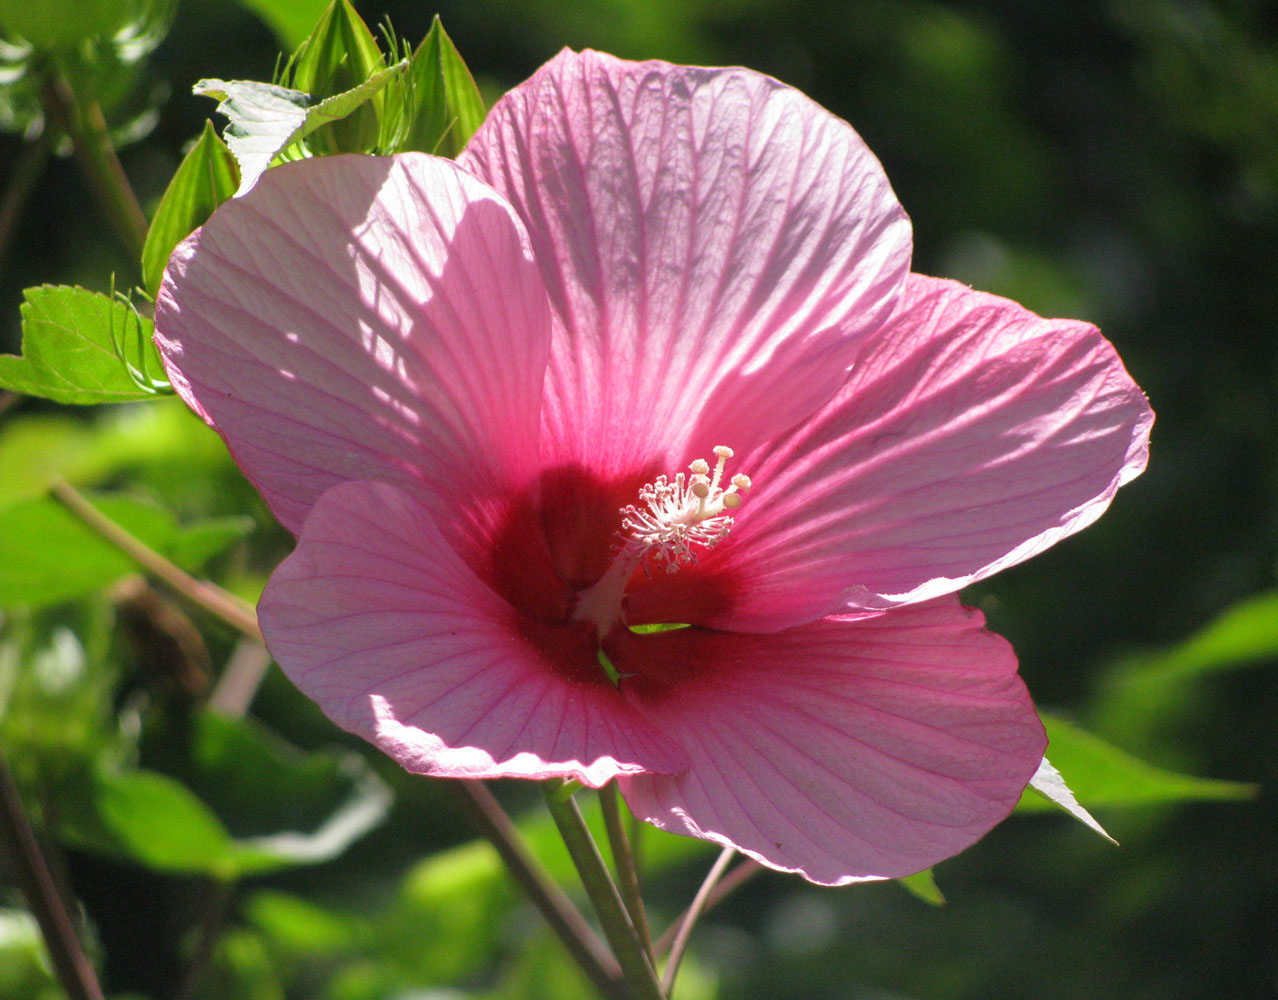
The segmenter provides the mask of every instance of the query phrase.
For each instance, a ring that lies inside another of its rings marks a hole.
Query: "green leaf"
[[[40,49],[69,48],[94,37],[109,38],[136,20],[147,5],[147,0],[7,0],[0,13],[0,24],[9,31],[27,40]]]
[[[206,874],[227,880],[331,860],[385,817],[390,803],[390,790],[359,757],[304,754],[274,738],[251,722],[205,713],[196,720],[194,783],[151,771],[94,769],[77,783],[87,790],[61,803],[63,836],[82,848],[129,859],[158,871]],[[237,811],[236,807],[267,810],[276,833],[235,837],[232,824],[221,817]],[[310,819],[318,814],[313,830],[293,831],[292,824],[311,826]],[[201,783],[216,794],[201,794]]]
[[[1232,606],[1205,627],[1182,642],[1162,650],[1130,656],[1106,673],[1089,719],[1102,732],[1122,733],[1139,747],[1160,742],[1155,733],[1172,731],[1179,722],[1201,710],[1202,689],[1198,679],[1229,670],[1278,659],[1278,591],[1271,590],[1254,595]]]
[[[172,481],[179,477],[185,491],[194,488],[202,472],[209,478],[208,489],[216,489],[216,475],[233,467],[222,440],[173,395],[149,405],[112,408],[90,424],[69,411],[37,413],[29,411],[6,417],[0,424],[0,509],[18,500],[44,496],[58,478],[80,486],[126,470],[135,474],[149,469],[153,479]]]
[[[61,804],[63,837],[78,847],[106,855],[126,858],[157,871],[230,877],[235,873],[230,858],[232,841],[225,827],[208,807],[178,781],[158,773],[141,770],[115,772],[101,769],[90,772],[84,793],[67,798]]]
[[[334,955],[347,950],[366,938],[366,923],[359,918],[340,915],[299,897],[274,890],[263,890],[255,893],[247,900],[243,908],[247,920],[261,931],[271,944],[284,950],[292,957],[303,955]]]
[[[917,898],[928,904],[936,906],[944,905],[946,901],[935,880],[933,870],[929,868],[921,872],[894,880]]]
[[[391,803],[391,791],[358,755],[304,754],[248,719],[231,719],[208,711],[196,719],[192,770],[186,782],[225,819],[236,838],[230,856],[239,874],[256,874],[331,860],[385,819]]]
[[[297,52],[291,68],[291,86],[310,95],[313,102],[348,92],[364,84],[385,68],[385,61],[375,39],[348,0],[334,0],[326,10],[314,30]],[[341,119],[318,129],[307,143],[314,153],[325,155],[341,152],[371,152],[377,145],[384,102],[381,94],[375,94]]]
[[[83,523],[56,500],[43,497],[13,503],[0,512],[5,527],[0,536],[0,607],[34,607],[61,602],[96,590],[139,568],[133,561]],[[237,518],[218,519],[180,528],[171,514],[156,506],[126,495],[102,496],[93,500],[94,506],[128,532],[188,570],[196,569],[203,561],[252,528],[252,520]]]
[[[169,184],[152,220],[142,254],[144,284],[153,296],[157,292],[167,260],[175,247],[188,235],[205,222],[219,204],[233,195],[238,185],[238,170],[232,153],[217,135],[210,121],[206,123],[200,138],[183,160]]]
[[[1139,806],[1186,801],[1225,801],[1252,798],[1258,790],[1250,784],[1188,776],[1159,768],[1138,759],[1096,736],[1079,729],[1064,720],[1048,715],[1042,715],[1049,739],[1049,752],[1054,764],[1067,778],[1079,801],[1090,809]],[[1057,804],[1028,788],[1016,808],[1024,813],[1056,810]]]
[[[152,398],[168,386],[158,380],[164,372],[152,341],[152,324],[124,301],[77,287],[46,285],[26,289],[21,307],[23,356],[0,355],[0,387],[71,404],[95,404]]]
[[[320,127],[343,118],[370,99],[406,68],[406,62],[402,61],[375,74],[359,86],[315,104],[306,93],[275,85],[245,81],[201,80],[194,86],[194,93],[219,99],[218,111],[230,119],[223,136],[240,168],[240,184],[237,196],[249,191],[276,157]]]
[[[414,54],[409,71],[415,111],[411,132],[401,148],[455,157],[484,120],[486,111],[483,99],[463,59],[436,15],[429,32]]]
[[[307,38],[328,4],[328,0],[239,0],[240,4],[258,15],[273,31],[286,50],[293,50]]]

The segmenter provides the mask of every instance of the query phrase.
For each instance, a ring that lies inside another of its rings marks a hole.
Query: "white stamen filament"
[[[645,506],[629,505],[621,510],[623,536],[627,538],[626,548],[663,566],[668,573],[675,573],[682,566],[697,563],[694,545],[711,549],[726,537],[734,521],[726,512],[737,508],[742,502],[741,490],[750,489],[750,478],[742,474],[733,475],[726,490],[720,487],[727,459],[733,457],[733,449],[720,445],[713,449],[717,459],[712,476],[707,461],[698,458],[689,467],[691,474],[677,473],[672,483],[663,475],[640,489],[639,497]]]
[[[699,458],[689,465],[690,475],[676,474],[672,483],[664,474],[639,490],[640,505],[631,504],[621,509],[621,547],[608,571],[593,586],[579,593],[573,618],[597,623],[601,638],[620,619],[627,581],[639,566],[649,559],[670,574],[698,561],[693,546],[712,549],[727,536],[734,522],[728,512],[739,507],[743,499],[741,492],[751,487],[751,479],[743,474],[732,475],[727,488],[721,488],[726,461],[734,455],[731,448],[717,445],[713,450],[718,459],[712,473],[709,463]]]

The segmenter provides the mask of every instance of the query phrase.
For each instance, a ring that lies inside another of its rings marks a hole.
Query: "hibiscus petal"
[[[557,318],[544,422],[548,463],[578,464],[605,477],[689,460],[717,443],[742,447],[788,428],[828,399],[845,377],[857,336],[879,325],[892,311],[907,273],[912,244],[910,226],[878,162],[850,127],[793,89],[751,70],[680,67],[661,62],[632,63],[594,52],[564,52],[497,103],[458,161],[507,196],[528,227]]]
[[[225,203],[202,229],[176,249],[157,300],[156,339],[179,394],[218,431],[282,523],[295,532],[322,491],[342,480],[379,479],[442,498],[441,504],[465,504],[468,514],[483,519],[482,499],[507,494],[536,471],[540,399],[550,336],[548,304],[525,233],[511,209],[493,191],[444,159],[410,154],[392,158],[343,156],[305,161],[268,171],[248,195]]]
[[[1015,303],[947,281],[913,275],[899,312],[890,324],[867,340],[850,379],[834,400],[801,429],[735,463],[755,481],[731,534],[700,570],[732,574],[735,606],[707,623],[720,627],[771,630],[842,609],[880,609],[930,599],[1027,559],[1099,518],[1120,486],[1144,470],[1153,415],[1145,398],[1099,330],[1082,322],[1042,319]]]
[[[428,511],[403,491],[384,483],[354,482],[333,487],[312,507],[293,554],[275,571],[258,608],[267,645],[285,673],[340,726],[367,739],[412,772],[448,777],[571,777],[596,787],[617,775],[652,770],[669,774],[687,765],[679,749],[641,717],[604,676],[595,659],[597,644],[592,629],[552,628],[525,619],[475,575],[440,534]]]
[[[623,777],[622,791],[634,814],[662,828],[733,846],[770,867],[800,873],[815,883],[836,884],[915,873],[970,846],[1010,812],[1040,761],[1046,741],[1008,642],[983,629],[982,615],[945,598],[862,621],[827,619],[778,633],[753,635],[690,628],[644,636],[627,635],[613,655],[619,669],[643,674],[627,684],[637,705],[684,748],[691,766],[678,776]]]

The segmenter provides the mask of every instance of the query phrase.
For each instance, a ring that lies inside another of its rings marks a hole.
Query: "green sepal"
[[[895,881],[917,899],[934,906],[940,906],[945,904],[946,900],[935,880],[933,869],[929,868],[915,874],[896,879]]]
[[[469,70],[437,15],[428,33],[413,55],[409,73],[414,113],[410,132],[400,148],[455,158],[487,115],[484,101]]]
[[[277,38],[287,50],[292,51],[302,44],[311,32],[327,5],[327,0],[238,0],[241,6],[253,12],[269,26]]]
[[[309,94],[313,101],[320,101],[354,90],[386,68],[385,59],[374,37],[348,0],[335,0],[324,13],[309,37],[299,48],[292,62],[288,81],[291,87]],[[367,101],[344,117],[317,130],[308,140],[308,146],[315,154],[326,155],[341,152],[371,152],[378,147],[385,96],[375,92]]]
[[[46,285],[25,289],[22,307],[22,356],[0,355],[0,387],[69,404],[94,404],[146,399],[171,391],[163,378],[163,369],[153,343],[151,321],[140,315],[127,300],[89,291],[79,287]]]
[[[206,122],[200,138],[180,164],[163,196],[150,226],[142,254],[142,265],[145,287],[153,296],[157,293],[166,263],[174,248],[187,236],[206,222],[218,205],[233,195],[239,184],[239,171],[231,151],[217,135],[211,122]]]

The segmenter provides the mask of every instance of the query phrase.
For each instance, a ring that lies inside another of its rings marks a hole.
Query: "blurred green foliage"
[[[408,92],[390,83],[346,100],[331,145],[457,151],[490,101],[565,45],[688,62],[746,64],[792,83],[853,123],[881,158],[916,226],[916,269],[959,278],[1048,312],[1096,320],[1116,343],[1159,414],[1151,467],[1088,532],[967,594],[1016,645],[1031,689],[1049,707],[1050,757],[1123,846],[1117,849],[1063,818],[1015,821],[909,888],[936,908],[889,884],[826,890],[765,873],[705,920],[679,984],[678,998],[1185,998],[1272,995],[1278,959],[1270,926],[1278,898],[1274,851],[1278,694],[1278,337],[1272,310],[1278,207],[1278,14],[1261,0],[1018,0],[738,0],[445,1],[436,9],[405,0],[358,5],[370,33],[333,15],[328,33],[294,64],[287,84],[318,97],[343,97],[386,61],[371,49],[388,14],[399,38],[417,40]],[[229,629],[141,584],[131,564],[44,494],[59,479],[92,491],[99,508],[164,554],[251,599],[289,544],[212,434],[173,400],[73,414],[29,398],[3,397],[0,439],[0,737],[58,865],[82,903],[110,996],[339,1000],[588,997],[589,987],[435,783],[407,775],[334,728],[274,671],[244,721],[204,709],[210,688],[246,650]],[[190,91],[199,79],[270,81],[277,55],[306,39],[327,4],[292,0],[98,2],[58,20],[44,1],[4,0],[0,71],[0,351],[28,353],[0,373],[41,378],[40,350],[84,358],[65,402],[148,395],[115,361],[128,345],[85,336],[79,310],[119,312],[119,328],[146,323],[107,293],[138,282],[153,291],[166,252],[234,187],[233,165],[207,128],[213,104]],[[141,263],[120,249],[24,73],[45,57],[98,106],[146,212],[159,220]],[[647,830],[642,844],[656,927],[673,918],[714,856],[711,846]],[[32,923],[0,882],[0,996],[57,997]],[[565,854],[525,786],[500,789],[538,853],[565,884],[575,885]],[[211,913],[225,920],[198,983],[185,979]],[[409,129],[388,129],[413,93],[432,110]],[[1255,801],[1173,806],[1178,799],[1236,799],[1257,786]],[[185,155],[191,186],[164,196]]]

